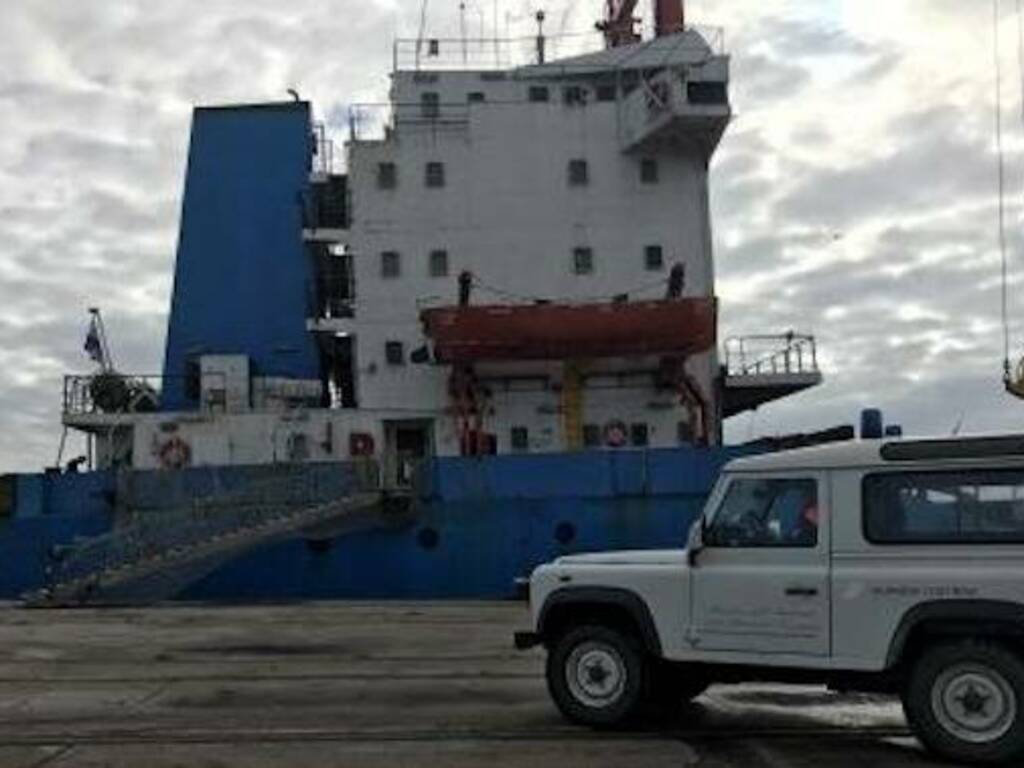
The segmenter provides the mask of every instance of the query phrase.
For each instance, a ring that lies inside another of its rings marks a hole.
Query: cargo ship
[[[709,166],[730,122],[729,61],[722,31],[688,24],[681,0],[655,0],[653,33],[638,35],[635,2],[614,0],[592,35],[546,36],[538,13],[536,36],[515,40],[397,39],[387,103],[350,106],[342,153],[298,93],[281,102],[203,106],[194,110],[162,374],[137,375],[114,368],[99,311],[94,309],[85,346],[96,370],[64,378],[63,427],[85,436],[86,451],[41,474],[3,478],[0,594],[49,605],[148,600],[511,596],[533,565],[570,550],[665,546],[680,542],[724,461],[751,448],[723,446],[723,420],[821,383],[814,338],[789,332],[720,340],[709,207]]]

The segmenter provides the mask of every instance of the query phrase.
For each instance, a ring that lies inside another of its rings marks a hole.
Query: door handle
[[[789,597],[814,597],[818,595],[819,591],[817,588],[809,587],[790,587],[785,589],[785,595]]]

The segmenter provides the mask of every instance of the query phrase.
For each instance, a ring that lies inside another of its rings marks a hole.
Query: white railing
[[[815,337],[790,332],[782,335],[755,335],[728,339],[725,348],[725,365],[728,376],[751,376],[813,374],[819,373]]]
[[[388,138],[397,125],[421,126],[437,128],[465,126],[469,122],[471,105],[467,103],[432,103],[428,105],[421,103],[401,102],[403,103],[367,103],[351,104],[348,109],[349,123],[349,140],[354,141],[370,141]]]
[[[605,50],[604,33],[593,31],[544,36],[542,45],[537,36],[505,37],[397,39],[393,49],[393,67],[394,71],[443,70],[460,70],[479,71],[510,69],[539,64],[541,48],[544,62],[571,68],[570,64],[562,64],[560,60]],[[687,38],[680,41],[680,49],[697,48],[704,54],[722,55],[725,51],[725,32],[720,26],[688,25],[686,30],[698,33],[701,39]]]

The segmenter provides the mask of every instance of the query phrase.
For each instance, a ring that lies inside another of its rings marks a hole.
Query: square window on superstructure
[[[513,426],[510,431],[510,442],[512,450],[518,452],[524,452],[529,450],[529,435],[528,428],[523,426]]]
[[[477,91],[468,93],[467,97],[467,101],[471,103],[481,103],[486,101],[485,93]]]
[[[645,158],[641,160],[640,171],[640,179],[643,184],[657,184],[659,181],[659,170],[657,160],[650,158]]]
[[[449,271],[448,254],[447,250],[432,250],[429,256],[429,276],[435,278],[444,277],[448,276]]]
[[[580,275],[587,275],[592,274],[594,270],[593,255],[592,249],[588,247],[578,247],[573,250],[573,269],[575,274]]]
[[[611,84],[605,84],[603,85],[599,85],[596,90],[596,97],[598,102],[612,102],[616,100],[617,96],[617,89],[615,85]]]
[[[568,182],[570,186],[586,186],[589,182],[589,175],[588,164],[585,159],[571,159],[568,165]]]
[[[394,189],[397,185],[397,168],[395,162],[379,162],[377,168],[377,185],[379,189]]]
[[[440,162],[428,162],[425,167],[425,185],[429,188],[440,188],[445,186],[445,171],[444,164]]]
[[[385,358],[388,365],[404,365],[405,361],[404,346],[403,342],[399,341],[387,341],[385,344]]]
[[[602,446],[602,431],[600,426],[595,424],[585,424],[583,428],[583,441],[584,447],[591,448],[596,448]]]
[[[390,279],[398,278],[401,273],[401,262],[400,253],[393,251],[386,251],[381,254],[381,278]]]
[[[563,100],[566,105],[571,106],[582,106],[586,104],[587,96],[587,90],[581,86],[576,85],[566,86],[563,90]]]
[[[432,120],[436,120],[440,115],[440,98],[438,92],[423,92],[421,95],[421,111],[423,119]]]
[[[541,102],[549,102],[549,89],[545,86],[530,86],[528,90],[528,98],[530,102],[540,103]]]
[[[659,271],[663,269],[664,265],[664,259],[663,250],[660,245],[647,245],[644,250],[645,258],[645,268],[649,271]]]
[[[630,442],[633,447],[645,447],[649,445],[649,426],[645,423],[633,423],[630,428]]]

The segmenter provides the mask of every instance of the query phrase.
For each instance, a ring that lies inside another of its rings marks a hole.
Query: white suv
[[[964,762],[997,763],[1024,758],[1024,436],[943,440],[851,442],[736,460],[726,467],[684,549],[568,556],[537,568],[529,581],[533,630],[515,634],[520,649],[542,644],[548,649],[547,678],[553,700],[568,719],[593,726],[615,726],[639,715],[651,704],[675,704],[698,695],[711,683],[756,680],[823,683],[837,690],[896,692],[918,737],[935,752]]]

